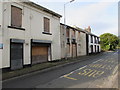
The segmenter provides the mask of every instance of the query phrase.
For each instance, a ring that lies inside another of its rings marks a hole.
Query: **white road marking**
[[[92,63],[97,63],[99,61],[96,61]]]
[[[92,63],[96,63],[103,60],[101,59],[98,60]]]
[[[77,70],[80,70],[84,68],[88,66],[86,65],[82,67]]]

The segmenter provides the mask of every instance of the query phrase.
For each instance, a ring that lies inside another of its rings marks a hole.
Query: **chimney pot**
[[[91,28],[92,27],[88,26],[87,31],[90,32],[91,32]]]

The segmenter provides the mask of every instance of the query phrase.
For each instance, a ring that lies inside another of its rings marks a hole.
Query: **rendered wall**
[[[66,46],[66,36],[65,38],[66,33],[64,29],[64,26],[62,25],[60,25],[60,37],[61,49],[61,58],[65,58],[66,51],[65,46],[66,48],[65,44]]]
[[[80,32],[80,36],[78,35],[78,31],[76,31],[76,35],[77,47],[77,56],[81,56],[86,55],[86,34],[82,32]]]
[[[2,45],[3,44],[2,37],[3,33],[2,32],[2,2],[0,2],[0,13],[1,11],[0,18],[0,69],[2,66],[2,50],[3,52]]]
[[[61,58],[60,39],[60,19],[51,15],[51,14],[46,13],[35,8],[22,3],[5,2],[3,6],[5,11],[4,12],[4,18],[3,16],[4,23],[3,28],[4,26],[4,34],[3,38],[4,48],[3,55],[5,55],[4,59],[3,57],[3,68],[8,67],[10,67],[10,39],[20,39],[25,40],[24,47],[24,65],[31,64],[31,39],[46,40],[52,41],[51,47],[52,53],[52,60],[60,59]],[[21,8],[22,10],[22,28],[26,29],[24,30],[20,30],[16,29],[8,28],[8,26],[11,26],[11,5],[13,5]],[[43,34],[42,32],[44,31],[43,28],[43,19],[44,17],[48,17],[50,20],[50,32],[52,35]]]
[[[88,47],[89,49],[89,53],[91,53],[91,45],[93,45],[93,53],[95,53],[95,47],[94,46],[96,45],[97,48],[98,45],[99,47],[99,51],[101,51],[101,49],[100,44],[96,43],[95,43],[94,36],[93,37],[93,43],[91,43],[91,35],[89,35],[89,43]],[[96,52],[98,49],[96,48]],[[100,39],[99,40],[100,42]]]

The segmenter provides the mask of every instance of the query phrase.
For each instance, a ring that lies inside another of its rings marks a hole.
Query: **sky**
[[[117,35],[118,35],[118,1],[120,0],[76,0],[72,2],[73,3],[68,3],[70,0],[30,0],[36,3],[53,11],[61,15],[62,15],[61,21],[59,22],[64,23],[64,4],[67,3],[65,6],[66,6],[66,24],[71,26],[75,26],[79,27],[83,29],[88,27],[89,26],[91,27],[92,33],[98,35],[98,36],[104,33],[111,33]]]

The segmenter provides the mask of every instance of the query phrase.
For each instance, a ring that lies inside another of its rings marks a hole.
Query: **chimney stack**
[[[91,32],[91,27],[89,25],[87,29],[86,27],[85,29],[87,32]]]

